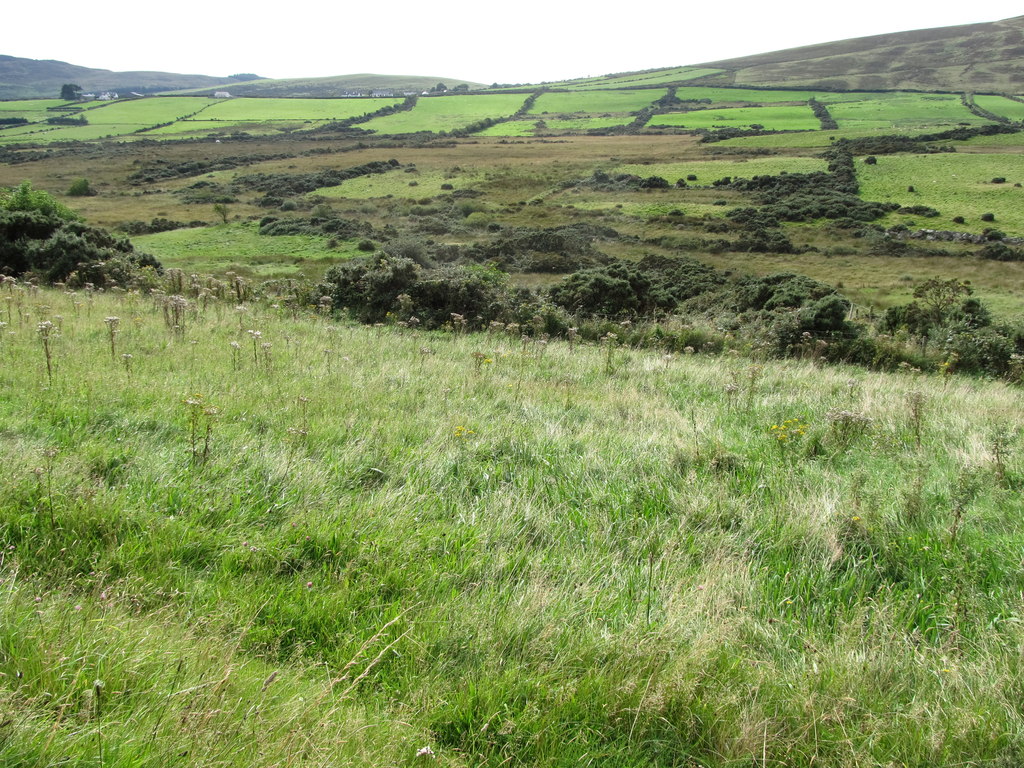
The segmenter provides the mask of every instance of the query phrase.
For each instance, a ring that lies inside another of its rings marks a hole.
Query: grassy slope
[[[2,348],[0,527],[5,598],[0,607],[0,697],[8,714],[0,761],[11,766],[47,765],[58,759],[84,765],[412,765],[425,745],[447,766],[741,764],[832,765],[1017,762],[1024,753],[1021,704],[1021,463],[1012,432],[1024,402],[1020,390],[970,380],[884,376],[794,362],[755,366],[741,360],[522,343],[516,335],[421,335],[292,319],[288,308],[194,300],[179,338],[150,299],[14,292]],[[51,384],[35,322],[61,315]],[[103,317],[121,317],[114,350]]]

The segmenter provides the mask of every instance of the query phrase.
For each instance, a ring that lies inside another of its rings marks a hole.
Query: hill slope
[[[117,72],[79,66],[56,60],[37,60],[0,55],[0,99],[57,98],[63,83],[75,83],[87,91],[133,91],[145,93],[181,89],[209,87],[235,82],[253,76],[223,77],[144,71]]]
[[[1019,93],[1024,82],[1024,16],[1000,21],[893,33],[833,42],[708,63],[700,65],[725,71],[701,81],[721,85],[796,86],[852,90],[906,89]]]

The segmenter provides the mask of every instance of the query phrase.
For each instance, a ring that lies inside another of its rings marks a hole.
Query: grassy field
[[[808,106],[767,106],[765,107],[699,110],[688,112],[659,114],[652,117],[648,124],[652,126],[661,125],[690,128],[688,129],[726,127],[747,128],[753,124],[761,125],[770,130],[816,130],[820,128],[820,123]]]
[[[402,99],[369,98],[335,99],[249,98],[234,98],[215,101],[211,107],[203,112],[202,119],[236,121],[317,120],[342,119],[364,115],[388,106],[400,104]]]
[[[857,171],[864,199],[898,202],[903,205],[925,205],[939,210],[942,215],[935,219],[918,219],[919,225],[937,229],[954,229],[978,232],[988,226],[1015,232],[1024,231],[1024,192],[1014,183],[1024,183],[1024,160],[1018,155],[997,154],[987,155],[941,153],[932,155],[904,155],[880,157],[877,165],[858,164]],[[980,221],[982,213],[995,213],[995,223]],[[953,216],[963,216],[966,220],[964,226],[951,222]],[[993,185],[992,178],[1005,177],[1006,183]],[[910,186],[914,186],[914,192],[907,192]]]
[[[285,305],[214,298],[222,288],[210,283],[173,318],[158,298],[12,290],[2,348],[0,531],[5,598],[0,605],[0,697],[6,713],[0,760],[5,765],[229,766],[416,765],[747,765],[1014,764],[1024,753],[1020,667],[1024,465],[1018,450],[1022,392],[1000,384],[738,359],[520,341],[519,335],[420,334],[304,318]]]
[[[148,98],[117,102],[89,109],[83,113],[91,125],[108,125],[115,126],[134,125],[145,127],[178,120],[190,115],[203,111],[217,102],[213,99],[199,98],[168,98]]]
[[[912,94],[852,102],[841,102],[828,105],[830,112],[841,128],[867,128],[894,131],[913,130],[926,127],[951,128],[961,124],[978,125],[990,122],[970,113],[956,95],[937,95]]]
[[[481,180],[483,174],[478,172],[449,169],[447,170],[428,170],[409,173],[399,170],[355,178],[344,182],[340,186],[316,189],[315,194],[330,198],[364,199],[389,197],[410,198],[418,199],[443,194],[442,185],[449,185],[454,189],[470,189]]]
[[[758,175],[777,174],[783,171],[794,173],[805,173],[825,170],[824,160],[802,157],[780,158],[775,157],[761,158],[754,158],[737,160],[731,159],[696,161],[679,163],[631,164],[617,166],[613,172],[633,174],[641,176],[660,176],[672,182],[680,178],[685,179],[689,175],[696,175],[697,179],[689,183],[707,185],[723,177],[748,178]]]
[[[993,113],[1010,119],[1017,122],[1024,121],[1024,105],[1020,102],[1000,96],[982,95],[974,95],[974,102],[980,107]]]
[[[333,264],[358,254],[357,241],[341,241],[337,248],[329,248],[326,238],[302,235],[260,236],[256,222],[244,222],[200,228],[181,229],[149,235],[136,236],[131,239],[138,250],[155,255],[166,267],[180,269],[190,273],[219,274],[232,271],[243,276],[263,279],[307,277],[317,279]]]
[[[683,82],[716,73],[721,70],[687,67],[678,67],[669,69],[618,75],[613,75],[550,83],[548,87],[576,90],[611,88],[626,86],[633,87],[645,87],[665,83]]]
[[[420,98],[413,110],[374,119],[360,127],[382,133],[410,133],[420,131],[438,132],[462,128],[485,118],[499,118],[513,115],[522,105],[526,97],[519,94],[490,94],[477,96],[449,96]]]
[[[581,93],[568,93],[548,92],[540,95],[530,112],[530,116],[552,114],[585,114],[628,113],[638,111],[666,94],[663,89],[648,89],[650,90],[618,91],[613,90]]]

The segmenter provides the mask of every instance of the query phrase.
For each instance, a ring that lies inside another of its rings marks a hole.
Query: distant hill
[[[449,90],[463,84],[474,90],[484,88],[485,84],[459,79],[431,76],[390,75],[364,73],[328,77],[273,80],[269,79],[257,80],[231,85],[230,92],[233,96],[252,97],[289,97],[330,98],[339,97],[355,93],[366,94],[372,91],[388,91],[396,95],[408,92],[420,93],[429,90],[442,82]],[[208,85],[187,91],[194,95],[212,95],[214,89]]]
[[[804,87],[843,90],[885,90],[900,89],[1024,93],[1024,15],[1000,21],[893,33],[820,44],[721,61],[708,62],[701,66],[725,71],[700,79],[699,84],[714,85]]]
[[[219,78],[202,75],[191,75],[145,71],[115,72],[108,70],[88,68],[54,60],[37,60],[0,55],[0,99],[57,98],[63,84],[71,83],[81,86],[85,92],[99,92],[106,91],[150,93],[163,91],[220,86],[234,87],[239,82],[256,77],[255,75],[243,75]]]

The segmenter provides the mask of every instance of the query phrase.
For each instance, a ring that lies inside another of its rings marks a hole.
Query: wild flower
[[[797,418],[791,418],[784,421],[780,424],[773,424],[770,428],[770,432],[778,444],[783,445],[791,444],[797,441],[805,435],[808,425]]]

